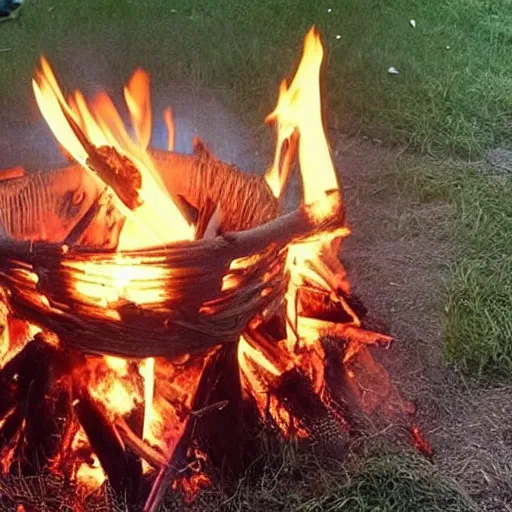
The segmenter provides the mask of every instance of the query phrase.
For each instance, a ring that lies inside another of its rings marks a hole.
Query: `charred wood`
[[[120,437],[112,424],[101,410],[97,403],[93,400],[85,389],[81,389],[77,392],[78,397],[74,404],[74,410],[104,471],[113,490],[120,495],[126,495],[132,499],[138,492],[142,476],[140,465],[134,465],[128,457]]]
[[[189,414],[183,433],[168,461],[161,469],[153,485],[144,507],[144,512],[156,512],[159,508],[172,482],[181,476],[186,476],[185,473],[189,467],[193,467],[195,461],[191,448],[193,447],[196,436],[196,430],[197,422],[200,416]],[[222,367],[221,362],[223,359],[223,349],[220,349],[209,355],[201,375],[194,397],[191,411],[203,409],[208,403],[213,388],[219,378]]]
[[[341,456],[345,454],[347,442],[347,434],[333,416],[313,388],[310,380],[294,367],[280,376],[272,392],[279,402],[291,416],[297,418],[310,434],[314,440],[318,441],[323,449],[329,450],[330,454],[336,453]]]
[[[239,476],[247,465],[254,452],[249,445],[254,444],[254,437],[247,431],[252,423],[246,423],[249,412],[249,404],[244,403],[238,363],[238,344],[221,348],[217,365],[218,376],[213,379],[213,384],[203,407],[205,413],[196,420],[194,439],[198,444],[203,452],[207,453],[209,463],[225,477],[234,476]],[[253,420],[257,417],[255,408],[253,410]]]

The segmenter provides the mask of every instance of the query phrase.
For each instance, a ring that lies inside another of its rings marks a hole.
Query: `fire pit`
[[[302,59],[292,83],[283,82],[275,111],[266,119],[278,127],[275,160],[264,177],[247,174],[213,157],[201,141],[195,141],[195,155],[174,154],[171,110],[164,113],[169,132],[169,152],[150,149],[151,109],[148,74],[137,69],[123,91],[133,130],[130,134],[109,96],[101,92],[90,104],[76,91],[66,102],[50,66],[44,59],[34,81],[34,91],[41,111],[63,149],[77,163],[53,172],[25,174],[22,169],[3,173],[0,219],[5,235],[0,241],[1,312],[4,324],[0,380],[0,454],[4,473],[37,474],[44,471],[59,474],[93,491],[107,478],[113,489],[135,501],[143,491],[143,475],[157,473],[144,510],[156,510],[170,485],[190,496],[209,482],[214,470],[241,471],[254,443],[254,428],[261,424],[285,437],[321,441],[342,456],[349,435],[351,408],[370,412],[378,408],[405,418],[414,408],[404,402],[370,352],[369,345],[389,345],[391,337],[364,328],[365,309],[353,294],[339,258],[341,242],[347,235],[342,198],[322,124],[319,79],[324,47],[315,28],[306,35]],[[287,215],[281,211],[281,198],[298,152],[305,201]],[[415,444],[426,453],[430,450],[416,426],[410,425]]]

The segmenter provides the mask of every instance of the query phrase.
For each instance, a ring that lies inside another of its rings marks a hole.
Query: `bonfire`
[[[163,113],[169,134],[167,151],[150,148],[152,117],[149,74],[138,68],[123,89],[129,119],[127,123],[104,91],[89,101],[77,90],[66,99],[48,62],[43,57],[32,84],[39,109],[71,164],[49,172],[25,172],[22,167],[0,173],[3,189],[0,220],[4,235],[0,241],[1,314],[4,326],[0,348],[0,461],[3,474],[56,474],[92,493],[107,481],[113,490],[136,501],[149,481],[145,511],[156,511],[169,488],[181,491],[189,500],[220,471],[238,475],[255,450],[258,429],[265,428],[284,438],[319,442],[337,457],[343,457],[353,428],[350,419],[355,411],[380,412],[402,418],[410,428],[414,443],[427,454],[430,450],[413,421],[414,406],[402,400],[383,367],[372,357],[371,346],[390,347],[391,336],[369,330],[365,324],[366,309],[354,295],[339,257],[342,241],[351,233],[345,221],[341,190],[327,141],[321,114],[320,75],[324,52],[319,33],[313,28],[306,34],[301,61],[292,82],[282,81],[276,108],[265,120],[276,128],[276,156],[264,175],[246,173],[216,158],[200,140],[194,140],[194,155],[174,153],[174,125],[170,108]],[[304,200],[291,211],[284,212],[283,198],[291,173],[299,167]]]

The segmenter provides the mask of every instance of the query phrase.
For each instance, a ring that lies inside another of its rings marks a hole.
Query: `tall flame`
[[[305,37],[302,57],[295,75],[289,87],[285,80],[281,83],[278,101],[274,111],[267,116],[266,122],[276,121],[278,136],[274,163],[266,178],[276,196],[280,195],[284,182],[278,174],[279,170],[279,162],[283,142],[289,139],[294,131],[299,132],[299,159],[304,191],[304,199],[307,204],[322,200],[325,196],[325,192],[339,188],[337,177],[331,157],[322,121],[320,81],[320,73],[324,52],[320,36],[314,26]]]
[[[42,58],[40,70],[33,81],[33,88],[39,108],[60,144],[87,170],[87,153],[72,130],[62,111],[63,108],[83,130],[90,142],[96,146],[111,146],[134,163],[143,178],[140,193],[142,204],[134,211],[128,211],[120,201],[116,204],[127,217],[119,238],[118,251],[140,248],[156,244],[193,239],[194,229],[187,222],[167,192],[146,150],[150,142],[152,121],[149,74],[140,69],[135,70],[123,91],[134,134],[131,138],[113,102],[105,92],[99,92],[89,105],[80,91],[76,91],[66,102],[53,72],[46,59]],[[102,265],[94,262],[76,263],[76,268],[88,274],[88,282],[77,284],[77,291],[94,303],[105,306],[124,298],[138,304],[157,302],[162,291],[157,289],[132,289],[129,283],[157,277],[165,270],[124,264],[123,255],[119,254],[116,265]],[[116,413],[123,415],[135,407],[138,398],[127,380],[126,363],[110,357],[105,361],[117,379],[108,379],[108,383],[94,382],[92,394]],[[150,358],[140,363],[139,370],[144,382],[144,398],[145,409],[143,431],[143,438],[153,441],[152,423],[161,420],[153,407],[154,383],[154,359]],[[165,120],[168,126],[170,145],[174,140],[174,127],[170,108],[165,114]],[[98,189],[104,186],[98,177]],[[106,281],[112,284],[105,287]]]
[[[136,136],[135,140],[130,137],[121,117],[109,96],[104,92],[99,92],[89,106],[80,91],[76,91],[68,103],[66,102],[51,68],[46,59],[42,58],[40,70],[33,81],[33,87],[38,106],[58,141],[80,164],[87,168],[87,153],[73,132],[62,111],[63,107],[82,128],[90,141],[96,146],[112,146],[121,154],[129,158],[136,166],[142,177],[142,186],[140,193],[143,203],[135,212],[131,213],[120,205],[120,209],[127,214],[127,221],[123,228],[119,243],[119,250],[139,248],[161,243],[192,239],[194,231],[166,191],[159,174],[146,150],[149,143],[151,132],[151,105],[149,95],[149,76],[140,69],[134,73],[124,91],[124,95]]]

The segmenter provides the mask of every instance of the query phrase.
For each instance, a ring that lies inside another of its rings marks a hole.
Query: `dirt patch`
[[[356,292],[364,301],[369,310],[391,328],[395,343],[384,358],[384,363],[407,398],[415,399],[419,409],[419,419],[435,451],[434,463],[448,476],[458,480],[484,511],[512,510],[512,405],[512,385],[486,389],[466,380],[453,369],[446,366],[442,356],[445,283],[447,268],[455,256],[455,249],[448,239],[440,237],[435,231],[436,221],[451,215],[450,205],[440,203],[420,204],[407,197],[389,182],[390,170],[404,164],[403,159],[396,159],[397,152],[367,142],[339,137],[334,152],[343,182],[345,199],[352,235],[344,246],[343,257]]]

